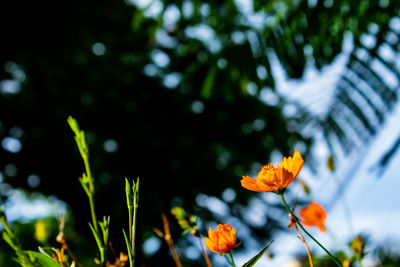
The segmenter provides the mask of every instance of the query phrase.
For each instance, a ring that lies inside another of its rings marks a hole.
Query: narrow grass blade
[[[274,240],[272,240],[255,256],[243,265],[242,267],[250,267],[254,265],[263,255],[269,247],[273,241]]]

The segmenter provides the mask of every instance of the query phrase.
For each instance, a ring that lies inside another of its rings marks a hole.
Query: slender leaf
[[[90,229],[91,229],[94,236],[97,244],[101,252],[102,249],[102,246],[101,239],[98,235],[98,234],[95,230],[91,223],[89,223]]]
[[[269,247],[273,241],[272,239],[259,253],[243,265],[242,267],[249,267],[254,266],[254,265],[263,255]]]
[[[27,252],[31,258],[33,258],[41,265],[39,266],[48,267],[63,267],[53,259],[39,252],[33,251],[27,251]]]
[[[134,262],[133,261],[133,258],[131,246],[129,241],[124,230],[125,229],[121,229],[123,230],[123,233],[125,240],[127,248],[128,255],[130,263]]]
[[[4,231],[2,234],[2,236],[4,240],[13,250],[18,251],[18,247],[15,245],[10,237],[9,233]]]

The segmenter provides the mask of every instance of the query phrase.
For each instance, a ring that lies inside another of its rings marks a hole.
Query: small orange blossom
[[[298,175],[303,165],[304,161],[299,152],[295,150],[293,157],[284,158],[276,167],[271,163],[267,165],[262,166],[260,171],[255,179],[251,177],[247,176],[243,176],[241,182],[241,186],[249,190],[260,192],[269,192],[282,193],[288,185],[289,186]]]
[[[299,213],[302,218],[302,221],[304,225],[309,226],[318,226],[321,232],[325,232],[326,230],[324,223],[328,214],[326,212],[321,205],[315,202],[310,202],[308,207],[304,207],[300,209]]]
[[[210,250],[213,252],[223,254],[233,252],[231,251],[235,248],[236,240],[236,229],[231,227],[229,224],[219,224],[217,228],[218,229],[214,231],[210,228],[209,227],[208,237],[205,237],[205,246]]]

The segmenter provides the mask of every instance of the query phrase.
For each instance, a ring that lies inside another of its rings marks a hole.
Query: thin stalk
[[[132,242],[132,230],[133,226],[132,221],[132,209],[128,207],[129,224],[129,235],[131,239]]]
[[[231,252],[228,253],[228,254],[230,258],[232,266],[235,267],[236,267],[233,257]]]
[[[137,211],[138,205],[134,205],[133,216],[133,222],[131,230],[131,239],[132,257],[132,263],[134,266],[135,258],[135,239],[137,215]]]
[[[86,174],[89,179],[89,192],[88,196],[90,205],[91,214],[92,218],[92,222],[96,232],[98,233],[97,219],[95,210],[94,201],[94,189],[93,178],[91,172],[89,163],[87,155],[82,155],[86,172]]]
[[[94,190],[93,179],[91,173],[90,167],[88,159],[88,155],[84,155],[82,156],[83,158],[84,164],[87,176],[90,178],[90,185],[89,189],[92,194]]]
[[[162,216],[161,215],[163,222],[164,232],[163,236],[170,249],[172,255],[174,260],[177,267],[182,267],[179,257],[175,249],[173,241],[170,233],[169,224],[167,218],[163,213]]]
[[[89,150],[86,141],[84,131],[81,131],[77,122],[73,117],[69,116],[67,121],[75,135],[75,140],[84,163],[86,173],[84,173],[82,178],[80,178],[80,182],[88,197],[90,206],[92,220],[92,224],[93,225],[89,224],[97,243],[101,257],[101,261],[104,267],[107,265],[108,227],[109,221],[98,222],[95,210],[94,197],[95,189],[94,184],[94,180],[91,171],[89,161]],[[99,230],[99,224],[102,229],[103,240],[101,238],[101,234]]]
[[[313,267],[313,264],[311,254],[309,248],[307,244],[298,227],[297,228],[297,224],[295,224],[295,227],[298,233],[301,240],[304,244],[306,248],[309,260],[310,266],[311,267]]]
[[[59,233],[56,238],[56,241],[62,245],[62,249],[64,249],[75,263],[78,267],[83,267],[71,250],[70,250],[67,242],[65,238],[64,237],[65,217],[65,212],[62,217],[57,210],[57,218],[59,226]]]
[[[284,198],[283,193],[280,193],[281,198],[286,208],[293,218],[297,225],[299,225],[302,230],[316,243],[318,244],[339,267],[343,267],[342,266],[336,258],[321,244],[309,233],[306,230],[298,220],[289,207]]]
[[[208,267],[212,267],[211,261],[210,260],[207,254],[207,253],[204,248],[202,241],[202,239],[198,236],[197,238],[200,244],[201,250],[206,262]]]
[[[93,194],[91,193],[88,195],[90,207],[92,220],[93,225],[96,232],[99,233],[98,229],[96,216],[95,212],[94,201]]]
[[[108,257],[108,251],[107,253],[108,249],[107,244],[104,244],[103,249],[103,261],[102,263],[104,267],[107,267]]]

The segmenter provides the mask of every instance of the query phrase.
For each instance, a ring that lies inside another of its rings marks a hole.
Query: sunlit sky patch
[[[67,205],[63,202],[54,197],[47,198],[43,196],[38,194],[34,199],[28,199],[24,192],[18,190],[14,190],[5,204],[6,207],[5,212],[6,210],[7,219],[11,222],[17,220],[30,220],[36,218],[40,218],[50,216],[56,217],[58,212],[61,214],[67,211]]]

